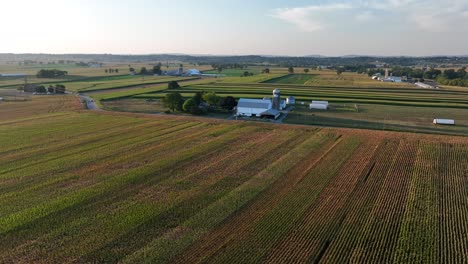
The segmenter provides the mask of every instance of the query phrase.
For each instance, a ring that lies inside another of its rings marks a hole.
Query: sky
[[[0,53],[100,53],[123,54],[149,54],[172,53],[226,55],[283,55],[294,56],[317,55],[333,56],[356,55],[408,56],[468,55],[468,0],[354,0],[344,1],[334,0],[298,1],[274,0],[170,0],[0,0]]]

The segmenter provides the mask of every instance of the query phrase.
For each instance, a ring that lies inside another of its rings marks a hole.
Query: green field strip
[[[150,144],[155,142],[167,145],[178,141],[176,140],[171,140],[167,142],[162,142],[162,140],[174,136],[204,125],[203,123],[183,123],[178,125],[163,129],[156,133],[147,133],[150,131],[142,131],[147,135],[144,137],[138,135],[122,139],[113,143],[112,148],[102,148],[97,154],[93,149],[89,149],[91,153],[85,156],[83,152],[76,153],[67,157],[69,160],[65,166],[54,169],[53,165],[64,161],[55,159],[50,162],[52,163],[45,164],[45,169],[38,172],[32,171],[30,176],[35,176],[25,179],[21,178],[23,185],[15,184],[26,190],[37,190],[41,188],[46,187],[51,184],[55,184],[74,177],[73,170],[78,165],[84,166],[93,164],[110,159],[115,165],[124,162],[127,157],[123,154],[132,150],[132,155],[138,154],[144,151],[145,153],[155,148],[151,145],[149,149],[140,147],[146,144]],[[48,181],[41,181],[42,177],[46,177],[52,173],[66,173],[67,177],[59,174]],[[115,160],[115,154],[120,154],[123,156]],[[2,196],[5,201],[8,194],[4,189],[5,194]],[[197,133],[193,133],[195,137],[204,131]],[[120,170],[115,169],[111,171],[115,173]],[[24,188],[29,184],[33,188]],[[78,178],[83,181],[83,176]],[[1,188],[6,189],[6,185]]]
[[[110,192],[123,187],[129,184],[134,184],[153,174],[156,171],[160,171],[166,168],[173,166],[178,163],[189,160],[196,154],[205,152],[218,146],[217,144],[224,144],[232,138],[226,135],[225,137],[215,138],[206,142],[196,149],[190,148],[178,152],[173,155],[162,158],[164,159],[157,160],[150,165],[133,169],[127,170],[116,177],[113,177],[107,180],[65,195],[56,199],[23,210],[0,218],[0,233],[5,233],[47,215],[84,202],[94,197],[103,195]]]
[[[407,200],[410,181],[417,150],[415,144],[409,144],[402,140],[396,151],[395,158],[390,162],[388,172],[382,176],[384,179],[381,190],[378,194],[374,205],[365,225],[363,227],[363,235],[358,246],[362,252],[351,257],[350,261],[363,262],[378,262],[387,263],[393,261],[393,254],[396,248],[396,240],[392,239],[397,236],[401,226],[405,205]],[[373,243],[367,243],[367,241],[376,241]]]
[[[316,199],[324,188],[354,151],[360,141],[356,139],[344,139],[340,143],[333,148],[310,172],[307,176],[297,183],[293,190],[285,195],[280,202],[252,226],[252,231],[244,238],[231,241],[221,250],[215,255],[210,257],[208,261],[212,263],[221,262],[230,262],[237,258],[241,262],[251,263],[260,261],[276,242],[288,233],[303,216],[307,209]]]
[[[145,247],[126,258],[123,262],[126,263],[145,261],[160,262],[165,262],[182,251],[197,239],[219,224],[230,215],[243,207],[251,200],[263,191],[297,163],[299,159],[303,158],[312,151],[324,143],[327,137],[315,132],[314,134],[273,163],[268,166],[246,182],[219,200],[203,210],[177,227],[169,231],[162,236],[154,240]],[[173,239],[175,234],[178,239]],[[178,230],[184,230],[181,234]]]
[[[43,166],[48,167],[42,163],[49,161],[59,160],[71,155],[83,153],[83,151],[94,151],[100,147],[105,147],[109,144],[117,142],[121,143],[121,142],[125,143],[124,139],[136,139],[139,135],[130,134],[127,132],[134,130],[130,127],[122,127],[124,128],[114,131],[112,131],[108,134],[102,134],[97,137],[89,138],[89,141],[81,141],[80,139],[76,139],[79,141],[74,145],[82,145],[72,149],[67,149],[66,146],[64,147],[65,151],[61,152],[59,157],[56,153],[51,153],[39,157],[35,157],[30,159],[26,162],[22,160],[13,160],[12,162],[6,163],[1,165],[0,174],[1,174],[0,179],[6,179],[5,174],[13,171],[17,171],[21,169],[26,168],[33,166],[39,166],[35,168],[39,169]],[[141,124],[142,126],[146,126],[150,129],[155,129],[149,124]],[[120,136],[125,135],[127,138]],[[56,165],[59,167],[61,165]],[[165,127],[161,128],[164,129]]]
[[[214,169],[206,168],[198,171],[190,176],[191,180],[183,179],[186,174],[178,175],[177,172],[165,181],[158,184],[156,189],[167,189],[172,191],[166,194],[169,197],[177,197],[177,199],[167,208],[162,212],[149,218],[148,221],[140,225],[137,229],[130,232],[117,241],[113,241],[98,254],[98,251],[91,253],[92,256],[102,256],[102,259],[88,258],[84,261],[117,261],[122,258],[143,246],[157,236],[162,234],[161,230],[165,230],[174,225],[181,222],[197,213],[200,210],[222,197],[232,189],[243,183],[262,168],[267,165],[268,161],[267,155],[274,157],[283,153],[281,148],[291,146],[291,142],[297,142],[294,138],[294,134],[290,134],[275,145],[270,146],[262,150],[248,151],[246,149],[239,154],[240,156],[244,152],[244,157],[238,157],[235,164],[226,159],[227,167],[229,163],[232,169],[222,167]],[[134,239],[134,237],[139,237],[141,241],[141,245],[135,245],[135,249],[128,248],[129,251],[118,253],[118,248],[115,248],[114,244],[126,244]],[[111,256],[115,259],[105,259],[105,256]],[[158,231],[153,234],[147,229]],[[144,185],[152,185],[150,181]],[[177,178],[180,178],[175,182],[173,180]],[[218,153],[217,149],[213,154]],[[271,138],[275,135],[270,134]],[[259,166],[253,166],[254,163]],[[183,181],[187,181],[186,185]]]
[[[362,236],[367,230],[363,227],[371,216],[371,212],[376,200],[378,194],[382,188],[382,183],[384,179],[383,175],[387,173],[389,169],[388,163],[382,161],[391,160],[396,154],[395,149],[398,145],[392,141],[382,141],[375,155],[371,161],[374,166],[370,168],[366,176],[358,184],[355,189],[354,199],[349,200],[349,209],[347,214],[343,220],[342,225],[335,237],[334,241],[330,245],[326,253],[323,258],[325,260],[349,262],[353,254],[359,255],[362,249],[358,244],[364,241]]]
[[[435,184],[435,176],[438,172],[438,158],[440,151],[437,147],[428,142],[420,142],[418,148],[417,156],[411,180],[407,202],[398,238],[397,246],[393,262],[396,263],[435,263],[439,261],[438,246],[439,239],[438,234],[439,221],[437,214],[439,205],[437,199],[437,190]]]
[[[268,263],[292,261],[298,263],[311,262],[318,263],[326,252],[327,247],[333,242],[348,212],[348,208],[347,204],[349,200],[354,198],[353,195],[361,180],[368,171],[372,157],[377,149],[378,145],[374,140],[360,143],[336,175],[323,190],[312,205],[308,209],[301,220],[269,251],[266,258]],[[346,185],[346,189],[342,188]]]
[[[0,160],[4,159],[6,154],[13,151],[17,152],[21,151],[23,155],[29,149],[36,149],[39,147],[48,147],[52,146],[56,143],[67,144],[67,140],[76,137],[85,137],[92,134],[98,134],[102,131],[116,128],[124,126],[134,126],[145,121],[131,118],[95,116],[95,118],[90,118],[85,114],[73,114],[64,116],[60,119],[48,120],[48,122],[33,124],[29,124],[21,127],[21,136],[17,136],[18,130],[15,126],[9,126],[4,128],[0,128],[0,135],[5,141],[1,140],[2,147]],[[111,122],[108,124],[104,124],[104,122]],[[42,128],[46,125],[46,129]]]

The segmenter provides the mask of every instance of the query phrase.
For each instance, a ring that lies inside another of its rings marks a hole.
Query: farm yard
[[[464,137],[281,125],[275,125],[178,116],[151,116],[105,112],[97,113],[80,110],[76,96],[33,97],[31,101],[14,103],[23,105],[23,113],[18,115],[7,114],[0,119],[0,261],[5,262],[52,262],[191,263],[313,262],[318,263],[445,263],[462,262],[468,258],[468,242],[465,237],[468,230],[466,201],[468,186],[468,139]]]

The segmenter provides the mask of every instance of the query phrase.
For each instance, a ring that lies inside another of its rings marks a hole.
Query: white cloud
[[[296,8],[280,8],[274,10],[272,16],[282,20],[289,23],[296,25],[301,31],[311,32],[323,29],[326,25],[324,20],[323,22],[323,16],[327,14],[333,13],[340,10],[344,10],[352,8],[352,6],[345,4],[341,4],[337,3],[337,4],[308,6]]]
[[[433,32],[448,32],[456,30],[468,31],[468,0],[446,0],[442,1],[434,0],[352,0],[344,4],[340,2],[292,8],[282,8],[273,10],[272,16],[294,25],[301,31],[311,32],[323,29],[331,24],[342,23],[352,26],[354,16],[355,23],[360,22],[375,21],[374,28],[387,23],[386,18],[390,18],[397,27],[413,30],[419,30]]]

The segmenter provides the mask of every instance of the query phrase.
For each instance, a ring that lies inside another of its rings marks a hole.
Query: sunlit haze
[[[345,1],[287,1],[283,0],[237,1],[177,0],[173,1],[119,0],[45,0],[41,1],[25,0],[14,1],[2,0],[0,20],[2,27],[2,37],[0,43],[0,53],[94,53],[139,54],[170,53],[239,55],[253,54],[276,55],[312,55],[316,54],[332,56],[357,54],[364,55],[412,55],[416,56],[437,55],[468,55],[468,0],[424,1],[419,0]]]

